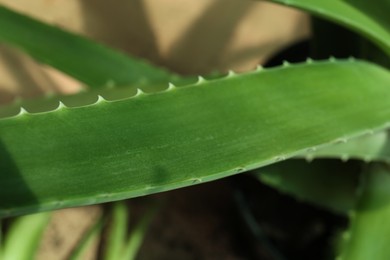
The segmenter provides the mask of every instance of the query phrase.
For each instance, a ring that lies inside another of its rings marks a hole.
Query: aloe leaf
[[[30,215],[17,218],[11,227],[5,239],[5,243],[0,258],[3,260],[27,260],[34,259],[39,243],[41,237],[50,217],[50,213],[42,213],[38,214]]]
[[[358,138],[352,139],[345,143],[341,143],[333,145],[320,149],[314,149],[307,151],[303,154],[296,157],[297,158],[304,158],[309,161],[316,159],[322,159],[326,158],[331,159],[341,159],[342,161],[346,161],[351,159],[355,159],[362,160],[366,162],[390,162],[390,143],[388,137],[388,133],[385,131],[377,133],[371,132],[373,131],[368,131],[365,135]]]
[[[379,165],[375,165],[364,174],[362,191],[356,208],[351,214],[351,221],[349,229],[343,235],[344,240],[341,249],[340,255],[337,259],[343,260],[378,259],[390,259],[390,249],[388,245],[388,240],[390,236],[390,225],[388,221],[390,217],[390,173],[387,166]]]
[[[101,217],[97,219],[95,223],[92,226],[83,236],[76,246],[72,251],[68,259],[71,260],[80,260],[84,259],[84,255],[87,251],[99,237],[103,228],[104,224],[104,218],[102,215]]]
[[[340,214],[346,214],[354,207],[356,200],[359,167],[354,167],[353,163],[345,163],[333,160],[318,160],[308,163],[303,160],[290,160],[258,169],[255,173],[256,177],[262,182],[284,193],[291,195],[300,200],[305,201]]]
[[[342,163],[352,159],[363,160],[366,162],[390,162],[390,146],[387,132],[383,131],[378,133],[369,132],[364,136],[352,139],[347,142],[333,145],[317,150],[312,149],[301,155],[294,157],[299,160],[289,160],[285,162],[264,167],[256,171],[255,175],[264,183],[283,192],[293,196],[301,200],[306,201],[325,208],[335,212],[344,214],[350,211],[355,205],[356,199],[358,169],[351,163],[346,164]],[[318,160],[312,161],[315,159],[339,159],[342,161],[322,160]],[[302,158],[311,163],[300,160]]]
[[[165,83],[177,77],[163,69],[159,68],[138,59],[129,57],[115,50],[111,49],[87,39],[41,22],[13,11],[3,6],[0,6],[0,41],[18,48],[24,51],[39,61],[54,67],[81,81],[91,87],[134,85],[140,86]]]
[[[390,21],[388,18],[388,11],[390,8],[390,1],[386,0],[373,0],[369,1],[361,0],[292,0],[268,0],[273,2],[295,7],[302,9],[329,20],[336,22],[353,30],[361,34],[376,43],[380,47],[390,56]]]
[[[156,213],[160,206],[156,204],[156,205],[149,206],[147,212],[143,215],[141,219],[134,228],[132,232],[131,233],[126,245],[124,247],[123,254],[120,259],[127,260],[131,260],[136,259],[136,257],[143,242],[148,229]]]
[[[105,251],[105,255],[104,259],[109,260],[123,259],[122,256],[125,244],[126,237],[128,232],[128,227],[127,223],[129,222],[129,216],[125,202],[117,202],[113,204],[112,213],[112,218],[110,227],[110,231],[106,245]]]
[[[29,114],[23,108],[18,116],[0,119],[0,215],[5,216],[58,208],[99,203],[149,194],[210,181],[277,162],[322,145],[329,145],[365,134],[369,131],[388,128],[390,120],[390,72],[371,63],[348,61],[311,63],[257,71],[240,75],[231,75],[226,78],[208,81],[201,80],[198,84],[180,88],[171,87],[166,91],[153,94],[138,93],[134,98],[108,102],[101,98],[93,105],[75,108],[67,108],[61,104],[55,111],[45,113]]]

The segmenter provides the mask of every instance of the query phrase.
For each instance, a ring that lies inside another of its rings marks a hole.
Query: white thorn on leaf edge
[[[262,65],[258,64],[256,67],[256,71],[260,71],[264,70],[264,67]]]
[[[198,80],[196,84],[202,84],[203,83],[207,81],[201,76],[198,76]]]
[[[228,75],[228,77],[232,77],[236,75],[236,74],[233,70],[229,70],[228,73],[227,77]]]
[[[168,87],[166,90],[166,91],[170,91],[176,89],[176,87],[173,83],[169,82]]]
[[[100,95],[99,96],[98,94],[96,103],[105,102],[106,102],[106,99],[104,98]]]
[[[145,94],[140,88],[137,88],[136,95],[134,96],[139,96]]]
[[[20,115],[29,114],[27,110],[22,107],[20,107],[20,110],[18,114],[20,117]]]
[[[59,101],[59,104],[56,110],[61,110],[59,109],[67,108],[67,106],[61,101]]]

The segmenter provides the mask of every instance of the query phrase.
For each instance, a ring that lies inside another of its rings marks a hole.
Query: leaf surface
[[[99,99],[96,104],[77,108],[67,108],[61,105],[56,111],[34,114],[23,112],[17,116],[0,120],[0,215],[5,216],[58,208],[99,203],[149,194],[210,181],[280,161],[318,146],[338,143],[374,130],[388,128],[390,120],[390,74],[387,70],[366,62],[340,61],[304,64],[259,71],[208,81],[181,88],[170,88],[166,91],[152,94],[139,94],[132,98],[110,102]]]
[[[355,209],[351,215],[351,221],[349,229],[343,235],[344,240],[341,249],[340,256],[336,259],[345,260],[383,259],[390,259],[390,250],[388,244],[388,239],[390,235],[390,226],[389,222],[390,214],[390,174],[388,166],[378,165],[373,165],[364,175],[364,180],[363,185],[358,203]]]
[[[361,34],[370,39],[380,47],[390,56],[390,19],[387,17],[390,9],[390,0],[324,0],[269,0],[269,1],[295,7],[302,9],[326,19],[336,22],[349,28]],[[336,41],[338,39],[331,39]],[[333,37],[330,34],[329,37]]]
[[[308,202],[339,214],[347,214],[354,206],[357,199],[357,190],[359,167],[352,162],[344,163],[340,161],[330,160],[318,160],[308,163],[303,160],[287,160],[287,161],[267,166],[256,170],[255,175],[260,181],[284,193],[291,195],[296,198],[303,201]]]
[[[55,27],[15,12],[3,6],[0,6],[0,41],[12,46],[19,48],[41,62],[54,67],[81,81],[90,87],[134,85],[140,86],[165,83],[178,77],[165,70],[154,66],[146,62],[136,58],[131,58],[118,51],[111,49],[75,34],[70,33]]]

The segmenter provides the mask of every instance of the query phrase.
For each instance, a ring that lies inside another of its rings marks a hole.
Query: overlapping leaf
[[[151,85],[165,83],[176,78],[176,76],[162,69],[135,58],[131,58],[119,52],[96,43],[90,40],[43,23],[0,6],[0,41],[9,45],[14,46],[24,51],[39,61],[54,67],[70,75],[91,87],[134,85]]]
[[[204,82],[191,86],[148,95],[141,93],[133,98],[112,102],[99,99],[98,104],[76,108],[61,107],[53,112],[35,114],[22,113],[15,117],[0,120],[0,214],[4,216],[50,209],[118,200],[182,187],[216,179],[279,161],[313,147],[337,142],[378,129],[387,127],[390,120],[390,87],[390,72],[374,65],[361,62],[345,61],[341,62],[322,62],[261,71]]]
[[[390,10],[390,1],[386,0],[374,0],[370,1],[360,0],[291,0],[270,0],[270,1],[296,7],[310,12],[314,14],[341,24],[361,34],[375,42],[379,46],[388,54],[390,55],[390,20],[388,17],[388,10]],[[331,39],[332,35],[329,35],[329,40],[336,41],[338,39]]]
[[[390,234],[390,226],[388,220],[390,216],[390,194],[389,190],[390,180],[390,176],[389,169],[380,165],[375,165],[365,172],[364,179],[359,200],[355,210],[350,214],[351,220],[349,229],[344,233],[341,247],[340,256],[336,259],[345,260],[383,259],[390,259],[390,252],[387,241]]]

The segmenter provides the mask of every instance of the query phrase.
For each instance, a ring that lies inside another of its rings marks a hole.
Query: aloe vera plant
[[[14,12],[4,7],[0,7],[0,41],[20,49],[40,61],[61,70],[86,84],[88,92],[66,97],[54,97],[20,101],[0,108],[0,218],[43,211],[120,200],[197,184],[256,169],[260,180],[275,188],[343,214],[349,212],[353,219],[339,253],[341,259],[376,259],[388,259],[390,252],[384,245],[377,250],[374,240],[384,239],[389,232],[390,226],[385,220],[389,217],[387,183],[388,168],[377,166],[387,164],[390,158],[387,130],[390,126],[390,73],[387,68],[358,58],[315,60],[294,64],[285,63],[275,68],[258,68],[250,72],[239,74],[234,73],[210,79],[180,76],[80,37]],[[275,0],[274,2],[300,8],[347,27],[377,45],[389,59],[390,51],[390,24],[383,10],[390,7],[389,1],[341,1]],[[315,181],[315,176],[326,176],[327,172],[302,162],[302,158],[309,160],[324,158],[347,160],[351,158],[375,165],[362,172],[371,176],[359,187],[351,187],[350,179],[333,177],[335,191],[304,188],[322,184]],[[369,221],[382,220],[381,228],[369,230]],[[368,231],[373,240],[363,237]],[[135,242],[127,248],[139,246]],[[283,176],[292,172],[298,175]],[[118,253],[113,249],[107,253]]]

